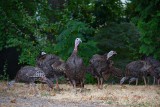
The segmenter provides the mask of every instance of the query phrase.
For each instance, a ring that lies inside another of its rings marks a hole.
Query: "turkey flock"
[[[40,52],[42,53],[36,58],[36,65],[34,66],[25,66],[23,67],[18,71],[16,76],[14,80],[13,80],[8,83],[8,87],[12,87],[15,82],[23,82],[29,84],[30,84],[35,87],[35,82],[37,81],[42,82],[47,84],[50,89],[53,89],[54,85],[53,82],[55,79],[56,83],[56,89],[60,91],[59,82],[58,84],[59,77],[64,77],[67,82],[72,86],[73,86],[73,89],[76,93],[76,89],[78,86],[82,89],[84,88],[85,74],[88,73],[92,75],[93,77],[97,79],[97,85],[99,89],[103,89],[103,84],[105,80],[106,82],[110,76],[115,77],[119,79],[121,85],[125,83],[126,82],[132,85],[134,81],[137,86],[138,82],[141,78],[143,80],[145,85],[149,83],[149,79],[146,77],[150,76],[153,77],[153,84],[158,84],[159,86],[160,80],[160,62],[156,60],[152,57],[146,57],[142,60],[133,61],[126,65],[125,71],[124,75],[122,71],[122,70],[116,67],[115,68],[114,62],[112,59],[113,56],[117,54],[116,51],[111,50],[111,51],[102,55],[97,54],[93,55],[89,61],[89,65],[86,67],[83,62],[82,58],[78,56],[78,47],[81,42],[82,44],[82,40],[80,38],[76,38],[73,52],[67,60],[68,61],[63,61],[60,57],[53,54],[48,54],[44,52]]]

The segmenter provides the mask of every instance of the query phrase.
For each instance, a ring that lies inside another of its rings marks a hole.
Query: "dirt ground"
[[[49,91],[47,85],[37,84],[37,88],[39,89],[39,95],[35,95],[34,91],[27,86],[26,84],[20,83],[16,83],[11,89],[7,90],[6,89],[6,82],[0,82],[0,107],[125,107],[123,106],[128,107],[128,106],[135,107],[160,107],[160,86],[151,86],[153,85],[146,86],[140,85],[142,86],[126,85],[122,85],[124,86],[118,85],[110,85],[104,84],[104,88],[102,90],[98,89],[96,85],[85,85],[85,88],[81,93],[79,88],[77,88],[77,95],[74,91],[71,86],[63,84],[59,84],[61,89],[60,91],[53,90]]]

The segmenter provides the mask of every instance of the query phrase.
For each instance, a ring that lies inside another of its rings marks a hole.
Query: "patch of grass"
[[[46,96],[50,96],[50,94],[46,92],[44,92],[40,94],[42,95],[40,96],[48,97]]]
[[[105,102],[108,104],[113,104],[113,102],[109,100],[110,101]]]
[[[155,91],[158,92],[156,93],[160,95],[160,90]]]
[[[139,86],[141,85],[137,86],[126,85],[127,88],[120,88],[123,86],[117,85],[110,85],[104,84],[107,85],[107,88],[103,88],[102,90],[97,89],[97,86],[95,85],[85,85],[85,89],[88,89],[81,92],[80,93],[77,87],[77,94],[75,95],[76,94],[72,91],[73,87],[69,85],[63,84],[59,84],[60,88],[63,90],[57,91],[54,89],[49,91],[47,86],[45,83],[44,87],[41,88],[41,84],[36,84],[40,87],[36,87],[38,88],[42,98],[44,99],[51,100],[57,100],[61,102],[65,101],[66,102],[79,102],[79,100],[82,104],[84,101],[88,103],[93,102],[95,102],[99,104],[103,104],[107,106],[108,105],[112,106],[113,105],[118,106],[137,107],[160,107],[160,91],[159,93],[160,87],[156,86],[143,86],[145,85]],[[30,94],[27,93],[28,88],[26,88],[27,86],[26,84],[18,83],[16,83],[14,87],[13,86],[11,90],[9,90],[2,94],[1,92],[0,94],[0,98],[3,97],[7,97],[11,98],[16,96],[21,97],[25,97],[30,98],[32,95],[32,98],[37,98],[36,97],[34,97],[34,93]],[[6,83],[2,82],[1,85],[0,90],[4,89]]]
[[[135,104],[129,105],[132,107],[159,107],[156,105],[152,104],[148,102],[144,102],[144,103]]]

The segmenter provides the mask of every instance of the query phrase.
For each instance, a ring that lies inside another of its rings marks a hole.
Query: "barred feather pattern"
[[[16,82],[22,82],[30,84],[30,83],[34,83],[35,81],[46,82],[50,88],[53,88],[53,86],[52,82],[45,81],[47,80],[47,79],[44,72],[39,68],[37,67],[29,66],[25,66],[23,67],[18,71],[16,75],[15,80],[12,80],[9,84],[9,86],[13,86],[11,85],[14,84]]]

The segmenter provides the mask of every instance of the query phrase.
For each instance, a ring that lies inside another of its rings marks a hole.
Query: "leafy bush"
[[[132,60],[138,59],[139,57],[139,45],[140,45],[138,40],[140,36],[139,33],[138,29],[133,25],[135,24],[129,23],[121,23],[119,24],[115,23],[111,23],[109,24],[99,29],[99,30],[96,34],[94,39],[97,41],[98,48],[100,49],[100,53],[103,54],[110,51],[111,50],[115,50],[117,53],[118,54],[114,57],[113,58],[116,65],[121,68],[124,68],[127,63]]]
[[[71,20],[64,26],[64,31],[63,29],[61,33],[59,33],[61,34],[56,36],[57,44],[55,44],[54,50],[57,55],[58,55],[65,60],[69,59],[68,58],[71,54],[73,50],[74,46],[74,42],[77,37],[82,39],[82,43],[79,46],[78,54],[84,59],[85,64],[89,63],[88,62],[88,61],[92,55],[98,52],[98,48],[96,46],[96,42],[94,42],[91,38],[91,37],[94,33],[94,29],[90,27],[86,24],[85,23],[73,20]]]
[[[15,47],[17,50],[21,52],[21,54],[19,57],[19,63],[23,63],[31,65],[35,65],[35,59],[40,51],[42,50],[46,51],[52,50],[53,45],[52,41],[48,38],[48,33],[50,33],[53,28],[51,27],[52,25],[50,24],[46,14],[45,11],[49,12],[49,7],[46,1],[45,0],[40,2],[36,1],[30,2],[25,1],[21,2],[17,0],[10,0],[12,1],[5,0],[0,6],[0,13],[4,16],[0,18],[0,49],[5,48],[11,47]]]
[[[160,35],[159,37],[160,32],[160,28],[159,24],[160,22],[159,17],[160,19],[160,11],[158,16],[158,14],[151,20],[149,22],[139,21],[138,26],[140,29],[141,33],[140,42],[141,40],[140,53],[142,53],[148,56],[151,55],[158,59],[160,59],[160,50],[158,50],[160,45]]]

